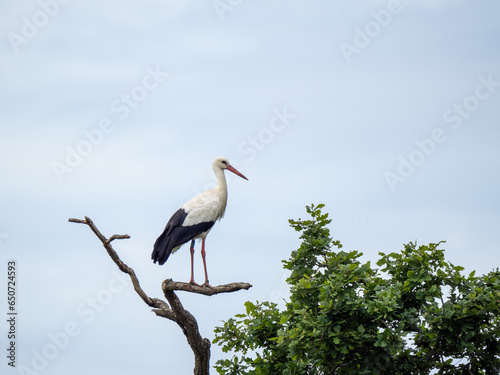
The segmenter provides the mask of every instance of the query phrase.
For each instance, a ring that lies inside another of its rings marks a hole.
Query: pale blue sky
[[[185,247],[160,268],[150,261],[152,245],[172,213],[195,194],[213,185],[212,159],[225,155],[250,181],[230,177],[227,216],[214,227],[207,240],[207,260],[212,284],[246,280],[255,286],[249,291],[210,298],[180,294],[183,303],[198,319],[202,336],[213,339],[213,327],[242,310],[245,300],[281,300],[287,292],[281,261],[299,244],[296,233],[288,227],[288,218],[304,217],[304,205],[324,202],[333,220],[332,233],[346,248],[363,251],[365,260],[376,260],[378,251],[399,251],[409,240],[424,243],[445,240],[448,259],[483,274],[498,266],[499,181],[500,69],[500,3],[489,1],[346,1],[244,1],[219,14],[214,6],[229,1],[69,1],[43,0],[31,3],[8,0],[1,3],[0,136],[0,285],[5,285],[7,259],[16,258],[19,264],[18,364],[42,374],[113,374],[157,373],[168,367],[172,374],[192,374],[193,356],[178,326],[156,316],[117,275],[115,266],[87,227],[67,223],[67,218],[90,216],[105,235],[128,232],[132,239],[114,243],[123,260],[135,269],[147,294],[161,298],[160,284],[166,278],[189,280],[189,253]],[[51,340],[66,329],[74,335],[47,363],[36,362],[37,353],[50,352]],[[216,345],[212,347],[212,365],[224,355]],[[6,347],[6,325],[1,324],[0,342]],[[200,281],[203,275],[198,250],[196,276]],[[1,362],[2,375],[18,373]],[[6,305],[5,287],[0,287],[0,304]]]

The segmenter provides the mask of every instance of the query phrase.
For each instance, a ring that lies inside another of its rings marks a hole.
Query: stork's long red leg
[[[205,256],[206,256],[205,247],[205,238],[202,238],[202,246],[201,253],[203,261],[205,276],[205,283],[202,285],[205,286],[212,288],[212,287],[209,283]]]
[[[194,282],[194,254],[195,250],[194,248],[195,240],[193,239],[191,243],[190,249],[191,257],[191,277],[189,283],[191,284],[198,285],[198,284]]]

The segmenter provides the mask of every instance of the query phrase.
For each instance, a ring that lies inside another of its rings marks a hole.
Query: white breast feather
[[[188,214],[183,223],[183,226],[195,225],[199,223],[220,220],[224,214],[227,201],[227,197],[222,196],[218,188],[215,188],[204,192],[196,196],[190,200],[182,207],[186,212]]]

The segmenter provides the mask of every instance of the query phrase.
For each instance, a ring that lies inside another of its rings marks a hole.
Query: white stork
[[[190,284],[199,285],[194,282],[193,274],[194,254],[194,243],[196,238],[202,238],[202,244],[201,253],[203,261],[205,276],[205,283],[202,285],[210,287],[208,277],[205,256],[205,241],[206,237],[216,221],[221,219],[224,215],[226,207],[228,194],[224,170],[228,170],[245,179],[248,180],[246,177],[229,164],[228,160],[222,157],[218,157],[214,161],[212,165],[218,183],[217,187],[213,188],[195,196],[174,213],[168,222],[163,232],[156,240],[152,254],[153,261],[163,265],[167,260],[171,253],[175,252],[184,244],[191,240],[190,252],[191,254],[191,273]]]

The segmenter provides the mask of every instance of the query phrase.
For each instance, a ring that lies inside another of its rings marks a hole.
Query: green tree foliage
[[[215,366],[219,374],[239,375],[298,374],[318,375],[363,374],[498,374],[500,367],[500,324],[500,270],[493,271],[483,276],[475,276],[474,272],[466,276],[461,273],[464,269],[446,261],[439,242],[419,247],[414,243],[408,243],[400,253],[381,254],[376,269],[360,260],[362,253],[356,251],[344,252],[341,244],[330,237],[328,214],[322,213],[323,204],[307,207],[310,220],[290,220],[290,225],[301,234],[302,244],[283,265],[292,272],[287,281],[290,286],[290,300],[282,312],[275,303],[266,302],[258,303],[246,302],[246,313],[235,316],[216,329],[216,343],[222,346],[223,352],[233,352],[233,359],[219,360]]]

